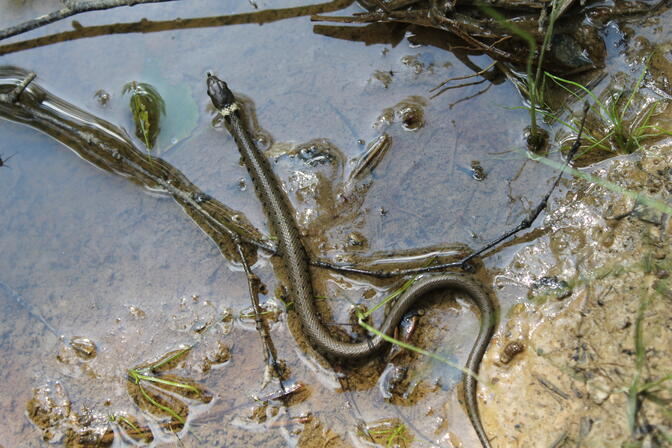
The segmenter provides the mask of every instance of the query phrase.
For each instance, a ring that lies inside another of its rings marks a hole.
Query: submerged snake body
[[[282,258],[290,284],[290,291],[305,334],[319,352],[329,357],[345,360],[362,359],[374,354],[387,343],[379,334],[363,342],[344,342],[335,338],[321,321],[315,306],[307,254],[302,242],[288,202],[278,183],[267,159],[255,146],[240,115],[238,103],[226,84],[215,76],[209,75],[207,81],[209,95],[215,107],[223,115],[236,142],[244,163],[250,175],[257,194],[260,199],[278,240],[278,253]],[[387,316],[380,331],[390,336],[405,313],[428,292],[440,289],[462,291],[480,310],[480,330],[466,363],[466,368],[476,373],[493,332],[495,323],[495,311],[490,298],[477,283],[468,276],[456,272],[422,277],[401,295]],[[464,375],[464,397],[468,415],[483,446],[489,448],[489,443],[479,417],[476,396],[476,379],[471,375]]]

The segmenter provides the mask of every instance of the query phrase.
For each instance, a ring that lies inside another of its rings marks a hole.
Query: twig
[[[5,29],[0,31],[0,40],[24,33],[32,30],[81,13],[92,11],[103,10],[125,6],[133,6],[138,4],[142,4],[166,2],[175,0],[103,0],[75,1],[71,0],[65,2],[65,7],[53,12]]]
[[[36,74],[33,72],[29,72],[23,80],[8,94],[0,94],[0,102],[5,102],[9,104],[13,104],[17,102],[20,96],[25,90],[32,81],[36,78]]]
[[[376,22],[384,20],[388,16],[384,13],[379,13],[371,13],[354,16],[325,16],[316,14],[311,16],[310,20],[313,21],[331,22],[338,23],[365,23]]]
[[[294,383],[294,384],[285,388],[281,390],[270,393],[262,397],[255,397],[255,401],[260,401],[265,402],[273,400],[277,400],[286,398],[289,395],[300,390],[304,389],[306,387],[301,383]]]
[[[306,388],[302,383],[295,383],[286,387],[284,391],[275,391],[260,397],[252,397],[252,400],[248,400],[236,405],[220,410],[211,409],[210,413],[195,417],[193,421],[190,421],[191,425],[198,426],[214,422],[221,422],[224,416],[232,412],[251,405],[261,402],[265,402],[273,400],[283,400],[292,394]]]
[[[430,96],[430,100],[437,97],[448,90],[477,85],[481,84],[486,81],[487,81],[487,79],[483,79],[481,80],[472,82],[464,83],[452,86],[445,87],[436,93]],[[432,91],[434,90],[436,89],[432,89]]]
[[[234,237],[233,241],[235,245],[246,276],[250,297],[255,315],[256,328],[260,335],[264,348],[264,358],[266,365],[272,367],[279,381],[282,391],[285,392],[285,387],[282,378],[282,373],[277,360],[277,353],[266,322],[261,316],[262,312],[259,302],[259,288],[260,280],[251,270],[247,262],[240,238]]]
[[[29,315],[35,318],[43,324],[47,329],[50,332],[62,341],[65,339],[64,335],[55,328],[38,312],[28,303],[23,298],[19,293],[12,288],[0,281],[0,288],[4,293],[7,296],[13,299],[16,303],[27,311]]]
[[[395,21],[402,21],[412,23],[417,23],[431,26],[427,17],[427,10],[416,10],[414,11],[401,11],[379,12],[375,12],[360,14],[352,16],[327,16],[315,14],[311,16],[310,21],[317,21],[343,23],[364,23],[383,22],[392,20]]]
[[[442,82],[440,84],[429,90],[430,93],[434,92],[449,82],[458,80],[462,80],[480,76],[484,74],[494,66],[496,65],[497,61],[493,61],[492,63],[483,69],[475,73],[468,75],[449,78]]]
[[[336,265],[332,263],[320,260],[316,260],[310,263],[311,265],[316,267],[354,274],[358,274],[380,278],[390,278],[417,273],[429,272],[437,270],[452,268],[462,267],[462,262],[458,261],[420,268],[398,269],[388,271],[372,270],[348,266]]]
[[[329,361],[327,359],[327,362],[335,372],[340,373],[337,377],[341,387],[344,392],[344,398],[348,408],[351,412],[352,416],[355,421],[356,427],[368,438],[371,443],[376,443],[368,428],[364,419],[352,388],[350,386],[347,374],[344,374],[335,370]]]
[[[495,45],[506,39],[500,38],[490,45],[479,40],[468,33],[459,22],[453,19],[442,16],[431,17],[435,20],[433,22],[429,17],[431,10],[423,9],[409,11],[397,11],[368,13],[352,16],[335,16],[311,15],[311,21],[319,21],[343,23],[369,23],[394,21],[407,23],[446,30],[472,46],[476,50],[482,51],[495,59],[518,63],[524,62],[518,56],[495,47]]]
[[[463,97],[452,103],[448,104],[449,109],[453,109],[456,105],[462,103],[462,102],[470,100],[480,95],[485,93],[493,86],[493,82],[489,82],[485,88],[471,95],[464,97]]]
[[[241,24],[261,24],[319,13],[335,11],[345,8],[352,4],[355,0],[333,0],[328,2],[305,6],[257,11],[253,12],[229,15],[189,18],[153,21],[145,20],[107,25],[89,26],[78,26],[76,29],[11,43],[0,46],[0,55],[7,54],[68,41],[107,35],[162,32],[174,30],[196,29],[217,27]]]
[[[560,448],[568,438],[568,433],[564,430],[551,444],[548,448]]]
[[[548,380],[537,374],[532,375],[541,385],[560,397],[565,400],[569,399],[569,395],[560,389]]]
[[[451,81],[460,81],[466,79],[475,78],[484,74],[493,67],[497,64],[497,61],[493,61],[493,62],[482,70],[479,71],[470,75],[460,76],[456,76],[452,78],[447,79],[437,86],[430,89],[430,93],[434,92],[447,84]]]

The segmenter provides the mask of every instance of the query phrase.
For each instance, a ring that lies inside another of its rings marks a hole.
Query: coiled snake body
[[[236,142],[244,163],[250,175],[257,194],[278,240],[278,253],[282,257],[290,285],[290,291],[305,334],[317,350],[326,356],[343,360],[357,360],[372,356],[387,343],[379,334],[363,342],[344,342],[335,338],[321,321],[315,306],[307,253],[300,238],[299,232],[286,197],[278,183],[267,159],[255,146],[240,115],[238,103],[226,84],[215,76],[207,75],[208,93],[216,109],[223,115]],[[480,312],[480,330],[466,362],[466,368],[476,374],[495,327],[495,311],[491,300],[478,283],[468,276],[458,273],[446,273],[422,277],[401,295],[385,319],[380,332],[390,335],[405,313],[428,292],[439,289],[460,290],[476,305]],[[490,445],[480,420],[476,396],[476,380],[474,376],[465,374],[463,378],[466,409],[473,426],[484,448],[489,448]]]

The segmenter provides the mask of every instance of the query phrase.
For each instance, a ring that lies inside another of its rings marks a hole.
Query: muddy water
[[[242,269],[226,260],[172,199],[149,192],[118,176],[96,169],[51,139],[29,128],[1,121],[0,156],[17,153],[0,173],[0,280],[21,295],[2,294],[1,346],[5,379],[0,385],[2,446],[37,446],[68,439],[73,430],[114,431],[114,446],[129,446],[131,439],[119,416],[151,429],[155,446],[198,446],[364,446],[371,441],[362,430],[371,426],[372,437],[404,423],[402,437],[409,446],[474,446],[476,438],[456,396],[457,370],[403,353],[389,366],[383,357],[369,365],[332,370],[296,342],[287,314],[281,312],[269,323],[278,354],[287,367],[287,384],[302,385],[285,405],[276,400],[265,406],[254,399],[276,393],[280,386],[265,371],[262,348],[252,320],[243,316],[250,305]],[[370,45],[317,35],[307,16],[263,24],[245,24],[121,34],[69,40],[0,56],[0,65],[16,65],[36,72],[41,86],[77,106],[134,132],[127,99],[120,93],[129,81],[152,83],[166,99],[167,113],[157,153],[184,173],[205,192],[243,213],[266,233],[265,218],[230,136],[213,122],[204,87],[205,74],[212,70],[253,103],[258,122],[276,161],[274,165],[293,202],[313,256],[341,260],[478,245],[518,223],[549,187],[553,170],[529,161],[513,148],[521,148],[528,114],[505,107],[521,105],[516,89],[508,82],[473,87],[451,90],[432,100],[428,90],[447,78],[472,73],[457,56],[434,47],[418,45],[416,33],[393,30]],[[166,373],[201,384],[212,400],[172,395],[188,412],[186,427],[175,435],[160,425],[171,417],[146,408],[126,379],[129,369],[155,362],[170,352],[194,345],[186,357]],[[463,364],[478,323],[466,303],[434,300],[424,306],[420,332],[412,342],[435,350],[444,357]],[[84,28],[137,21],[254,13],[252,3],[212,1],[192,5],[178,2],[93,13],[75,18]],[[350,303],[376,304],[394,284],[321,272],[315,278],[337,324],[349,321]],[[635,78],[642,68],[642,55],[620,40],[624,35],[615,25],[605,31],[609,50],[607,73],[622,71]],[[354,185],[339,186],[355,168],[357,158],[385,132],[392,143],[373,171]],[[59,2],[1,1],[1,27],[56,9]],[[638,49],[670,44],[669,12],[661,18],[636,27]],[[506,269],[519,251],[535,243],[532,236],[487,257],[481,278],[490,287],[495,273]],[[261,297],[268,309],[285,310],[275,295],[277,285],[270,260],[263,255],[254,267],[269,292]],[[8,42],[15,42],[72,30],[71,21],[62,21]],[[495,289],[503,316],[521,298],[519,289]],[[82,340],[95,342],[95,356],[82,356]],[[395,386],[394,374],[408,367],[405,380]],[[528,278],[536,278],[544,266],[529,266]],[[490,59],[471,56],[471,61],[485,68]],[[485,179],[475,180],[473,166],[481,166]],[[103,105],[95,94],[102,90],[111,98]],[[403,112],[415,109],[414,120],[402,120]],[[259,10],[276,6],[258,1]]]

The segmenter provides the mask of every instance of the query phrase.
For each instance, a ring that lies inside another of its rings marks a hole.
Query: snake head
[[[215,108],[221,111],[228,108],[236,103],[235,97],[228,87],[226,83],[213,74],[208,73],[207,78],[207,92]]]

